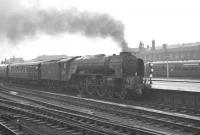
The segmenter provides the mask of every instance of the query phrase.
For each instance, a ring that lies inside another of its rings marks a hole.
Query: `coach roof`
[[[43,62],[39,61],[36,61],[38,62],[30,62],[18,63],[8,64],[11,66],[17,66],[30,65],[37,65]]]

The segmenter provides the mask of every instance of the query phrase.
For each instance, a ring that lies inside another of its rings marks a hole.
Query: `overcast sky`
[[[109,14],[113,19],[122,23],[124,27],[124,37],[129,47],[138,47],[139,41],[143,41],[145,45],[151,45],[152,38],[156,40],[156,45],[169,44],[187,43],[200,41],[200,7],[199,9],[200,2],[192,0],[97,0],[26,0],[0,0],[0,60],[14,56],[18,57],[22,57],[27,60],[37,57],[39,55],[59,55],[63,54],[70,55],[82,55],[103,53],[108,54],[119,53],[121,50],[118,44],[114,41],[112,37],[106,37],[98,36],[90,38],[81,34],[77,33],[62,32],[58,34],[53,33],[47,34],[46,29],[44,33],[37,32],[27,38],[21,38],[15,42],[10,41],[9,37],[5,37],[5,27],[12,25],[13,28],[16,24],[15,20],[23,18],[25,20],[30,18],[25,15],[32,15],[32,11],[37,10],[67,10],[71,8],[76,8],[80,12],[89,11],[87,12],[102,14]],[[8,22],[2,21],[7,19],[10,14],[18,13],[19,9],[26,17],[17,16],[13,19],[8,20]],[[12,32],[11,37],[13,38]]]

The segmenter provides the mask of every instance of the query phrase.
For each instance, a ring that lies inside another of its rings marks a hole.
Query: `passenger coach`
[[[27,63],[23,63],[13,64],[8,65],[7,70],[8,68],[8,80],[11,80],[15,82],[34,83],[32,82],[37,83],[38,83],[38,79],[39,80],[41,75],[40,70],[41,62],[31,62]]]
[[[200,78],[200,60],[190,60],[188,61],[166,61],[152,62],[153,66],[153,77],[167,77],[167,71],[169,77],[178,78]]]

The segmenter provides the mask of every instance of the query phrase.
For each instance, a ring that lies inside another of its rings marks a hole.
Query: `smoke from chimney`
[[[94,38],[98,37],[105,38],[109,37],[115,41],[119,46],[123,50],[127,50],[128,48],[127,44],[124,38],[124,26],[122,22],[118,20],[116,20],[108,14],[104,14],[89,12],[87,11],[81,12],[74,8],[66,10],[61,10],[51,9],[47,10],[37,9],[28,9],[20,7],[20,9],[13,12],[8,13],[6,12],[13,8],[8,4],[3,8],[5,9],[0,9],[0,17],[3,19],[0,19],[0,38],[5,38],[12,43],[17,43],[27,38],[32,38],[38,34],[42,33],[50,35],[56,35],[65,33],[76,34],[81,34],[85,36],[90,38]],[[6,3],[6,0],[3,0],[4,4]]]

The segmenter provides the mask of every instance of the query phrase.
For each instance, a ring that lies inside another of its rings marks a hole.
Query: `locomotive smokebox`
[[[130,52],[124,51],[119,53],[121,54],[119,55],[123,56],[132,55],[132,53]]]

